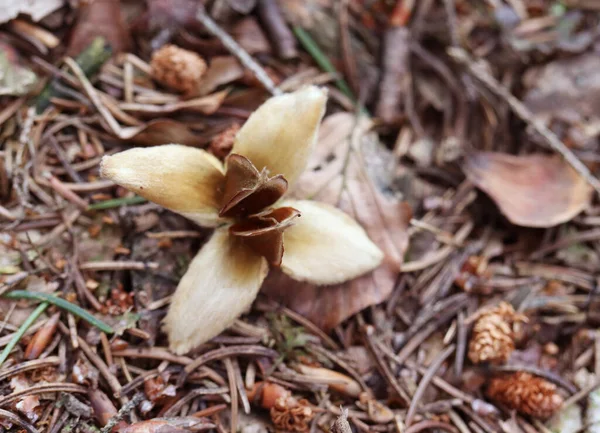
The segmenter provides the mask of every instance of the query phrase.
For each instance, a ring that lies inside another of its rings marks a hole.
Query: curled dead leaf
[[[230,83],[243,77],[244,73],[244,69],[237,60],[237,59],[232,56],[220,56],[212,59],[206,72],[196,92],[199,95],[206,95],[221,85]]]
[[[592,189],[578,173],[559,157],[539,154],[516,156],[507,154],[490,152],[479,152],[469,155],[465,160],[463,170],[469,179],[492,198],[506,217],[513,223],[520,226],[546,228],[568,221],[588,207],[591,199]]]
[[[109,43],[114,53],[127,51],[131,45],[131,36],[125,24],[121,14],[120,0],[106,0],[102,1],[81,2],[79,8],[77,22],[71,36],[67,55],[71,56],[75,56],[81,53],[96,38],[100,36],[106,39]]]
[[[371,121],[365,117],[357,119],[352,113],[339,113],[327,117],[322,123],[318,140],[307,169],[299,179],[292,192],[294,196],[302,198],[307,197],[338,206],[348,214],[356,219],[366,231],[369,237],[385,254],[382,265],[369,274],[341,284],[322,286],[296,281],[273,269],[263,284],[263,292],[274,299],[306,317],[324,329],[331,329],[347,318],[368,306],[382,302],[391,294],[408,244],[407,226],[411,216],[411,207],[394,196],[382,193],[392,185],[394,159],[390,153],[378,140],[376,134],[369,132]]]
[[[146,146],[152,146],[161,145],[167,143],[178,143],[190,146],[199,146],[204,144],[203,139],[193,133],[189,127],[182,123],[171,119],[155,119],[143,126],[128,139],[135,144]]]

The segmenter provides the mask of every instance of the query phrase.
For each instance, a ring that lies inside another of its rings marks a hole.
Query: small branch
[[[282,94],[282,92],[275,84],[263,68],[228,34],[213,20],[208,15],[203,7],[199,6],[196,17],[199,22],[204,25],[207,31],[219,39],[228,50],[247,68],[254,74],[257,79],[271,94],[276,95]]]
[[[511,108],[519,118],[531,126],[538,134],[544,138],[551,148],[561,154],[565,161],[577,172],[600,194],[600,182],[566,145],[542,122],[536,118],[534,114],[518,99],[514,96],[505,88],[479,64],[474,61],[465,50],[458,48],[450,48],[447,53],[458,62],[466,67],[470,73],[478,79],[484,84],[497,96],[503,99]]]
[[[100,433],[110,433],[112,429],[144,399],[144,393],[137,393],[132,399],[132,400],[124,404],[120,409],[116,415],[112,417],[102,429]]]
[[[257,7],[258,14],[270,37],[278,56],[282,59],[286,60],[296,58],[298,54],[296,47],[296,40],[294,36],[283,17],[280,8],[275,0],[259,0]]]

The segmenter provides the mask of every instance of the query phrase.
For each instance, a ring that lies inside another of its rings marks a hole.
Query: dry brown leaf
[[[407,225],[411,215],[410,205],[384,193],[383,190],[391,185],[394,160],[389,151],[380,144],[375,134],[368,132],[371,121],[363,117],[359,122],[351,113],[338,113],[325,119],[321,127],[319,139],[308,168],[295,186],[292,195],[303,198],[310,198],[336,205],[353,217],[364,227],[372,241],[387,255],[381,266],[370,273],[345,283],[329,286],[318,286],[293,280],[275,269],[271,271],[263,286],[264,293],[308,318],[323,329],[331,329],[352,315],[368,306],[382,302],[391,294],[408,244]]]
[[[189,127],[182,123],[171,119],[155,119],[144,126],[128,140],[138,145],[149,146],[161,145],[167,143],[177,143],[192,146],[199,146],[204,144],[204,140],[200,137],[194,134]]]
[[[33,21],[38,21],[65,5],[65,0],[21,1],[23,0],[2,0],[0,7],[0,24],[7,22],[21,14],[29,15]]]
[[[469,155],[466,159],[463,168],[467,177],[494,200],[504,215],[514,224],[529,227],[551,227],[570,220],[589,206],[592,189],[580,175],[558,156],[550,156],[539,154],[517,156],[491,152],[480,152]]]
[[[206,72],[196,93],[200,95],[206,95],[221,85],[230,83],[243,77],[244,73],[244,70],[237,60],[232,56],[220,56],[212,59]]]
[[[264,53],[269,53],[271,49],[269,42],[255,18],[247,17],[236,23],[232,30],[232,35],[237,42],[239,43],[241,47],[251,54]]]
[[[526,78],[526,83],[530,87],[524,98],[524,102],[532,112],[541,116],[551,116],[578,122],[588,119],[598,119],[600,110],[600,77],[598,73],[600,66],[600,58],[592,51],[578,56],[555,60],[540,68],[529,69]]]
[[[114,53],[127,51],[131,45],[131,36],[121,16],[120,0],[104,0],[100,1],[81,2],[79,8],[77,22],[71,36],[67,55],[72,57],[76,56],[84,50],[96,38],[100,36],[106,39],[110,45]]]
[[[16,410],[17,410],[25,416],[32,422],[34,422],[38,420],[41,413],[40,398],[36,395],[26,395],[16,401],[14,405]],[[25,375],[21,374],[11,377],[10,386],[15,393],[21,392],[30,388],[33,384]]]

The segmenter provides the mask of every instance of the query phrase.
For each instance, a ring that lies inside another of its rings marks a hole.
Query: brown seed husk
[[[153,78],[165,85],[177,91],[188,93],[194,92],[199,86],[202,77],[206,71],[207,67],[206,63],[200,56],[193,52],[181,48],[174,45],[166,45],[153,53],[151,62],[152,74]]]

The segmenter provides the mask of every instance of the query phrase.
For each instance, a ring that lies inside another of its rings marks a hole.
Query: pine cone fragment
[[[165,45],[153,53],[151,63],[152,75],[154,79],[171,88],[181,92],[192,93],[199,87],[200,81],[207,69],[207,64],[198,54],[181,48],[174,45]]]
[[[496,364],[500,364],[506,362],[515,348],[514,340],[515,332],[514,327],[520,323],[528,321],[526,317],[517,313],[509,303],[502,302],[497,306],[481,313],[474,326],[468,354],[470,360],[475,364],[486,362]]]
[[[557,392],[557,387],[553,384],[544,379],[525,372],[519,372],[512,374],[494,378],[491,380],[487,390],[487,394],[490,399],[502,404],[520,413],[542,419],[546,419],[552,416],[563,404],[563,399]]]

